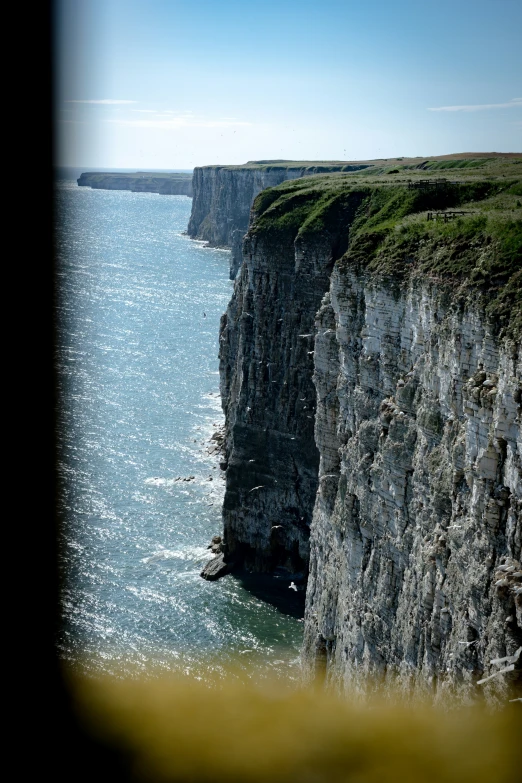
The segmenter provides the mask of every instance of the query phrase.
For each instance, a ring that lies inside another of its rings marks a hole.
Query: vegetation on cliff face
[[[522,268],[522,209],[517,205],[522,187],[520,181],[482,182],[460,183],[441,188],[434,193],[412,190],[393,193],[391,187],[373,193],[365,200],[353,228],[353,238],[347,258],[365,264],[368,271],[403,278],[412,274],[425,276],[450,283],[459,298],[477,294],[484,295],[487,314],[499,335],[517,338],[521,336],[522,312],[521,272]],[[438,220],[427,220],[426,211],[442,211]],[[452,215],[450,209],[465,214]],[[445,222],[443,214],[449,212]]]
[[[386,176],[369,176],[369,171],[324,175],[289,181],[260,193],[254,204],[255,221],[250,232],[272,237],[278,241],[293,241],[297,236],[317,232],[345,230],[347,250],[342,263],[353,264],[374,275],[392,276],[396,280],[404,280],[412,275],[423,276],[450,285],[458,298],[482,297],[486,313],[500,337],[522,337],[522,182],[521,159],[484,159],[441,161],[452,166],[464,177],[450,182],[430,174],[430,168],[411,170],[409,180],[401,179],[401,171],[389,170]]]
[[[260,216],[252,228],[253,233],[264,233],[279,241],[293,241],[297,236],[326,231],[338,232],[340,225],[349,213],[353,218],[354,208],[358,207],[363,197],[363,193],[347,188],[318,188],[314,181],[313,186],[301,189],[291,188],[282,195],[278,192],[281,186],[263,191],[254,202],[254,210]]]

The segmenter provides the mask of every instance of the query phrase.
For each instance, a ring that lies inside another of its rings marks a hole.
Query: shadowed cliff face
[[[230,279],[235,278],[242,261],[242,243],[249,226],[250,210],[255,197],[263,190],[289,179],[295,179],[303,176],[303,169],[276,169],[269,171],[250,169],[241,170],[217,167],[199,167],[194,170],[194,199],[192,212],[188,227],[188,236],[207,241],[211,246],[232,248]]]
[[[244,257],[231,302],[221,324],[220,347],[221,391],[226,418],[225,446],[227,465],[227,479],[223,513],[227,557],[258,571],[272,571],[278,566],[306,575],[308,559],[309,528],[316,490],[319,456],[314,439],[315,392],[312,382],[313,364],[313,317],[328,286],[333,263],[344,248],[351,220],[361,200],[360,194],[354,194],[342,207],[335,230],[309,235],[298,233],[299,225],[258,232],[255,219],[244,244]]]

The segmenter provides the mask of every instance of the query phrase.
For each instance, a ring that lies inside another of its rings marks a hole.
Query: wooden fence
[[[430,221],[431,220],[447,222],[461,215],[472,214],[465,211],[446,211],[444,212],[427,212],[427,220]]]
[[[409,181],[408,184],[408,189],[427,189],[444,187],[448,184],[448,180],[443,178],[438,178],[440,179]]]

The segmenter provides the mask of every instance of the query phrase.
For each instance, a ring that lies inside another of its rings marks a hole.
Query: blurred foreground
[[[74,766],[69,768],[68,780],[89,779],[138,782],[251,783],[270,781],[274,783],[314,783],[348,781],[360,783],[453,781],[461,783],[501,783],[518,779],[521,767],[521,702],[514,702],[494,711],[480,704],[442,709],[417,701],[404,704],[377,695],[364,703],[345,701],[318,687],[298,687],[279,681],[259,681],[236,673],[198,678],[179,675],[150,677],[92,678],[66,673],[63,679],[71,712],[58,741]],[[75,724],[83,734],[80,742],[70,732]]]

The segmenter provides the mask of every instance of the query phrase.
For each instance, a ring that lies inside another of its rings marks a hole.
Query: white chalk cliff
[[[288,183],[261,194],[253,205],[231,303],[222,321],[220,339],[221,394],[226,417],[224,464],[227,482],[223,514],[225,561],[234,566],[307,578],[303,659],[307,676],[320,675],[337,688],[360,691],[375,684],[442,697],[451,691],[466,699],[483,694],[494,701],[522,688],[522,603],[522,350],[519,336],[501,331],[486,307],[490,295],[473,288],[466,296],[428,261],[419,263],[413,250],[400,273],[376,267],[372,248],[382,237],[364,226],[379,209],[390,211],[401,199],[417,211],[460,203],[483,186],[447,185],[411,195],[407,188],[353,187],[347,179]],[[448,258],[476,252],[484,265],[495,244],[486,237],[481,247],[455,245]],[[521,259],[506,266],[505,280],[520,279]],[[226,230],[208,218],[203,238]],[[198,211],[198,188],[204,175],[194,172],[194,205]],[[247,175],[241,169],[230,193],[238,193]],[[210,178],[234,178],[234,172],[211,171]],[[359,253],[351,252],[353,235],[360,237]],[[489,182],[479,192],[491,193]]]

